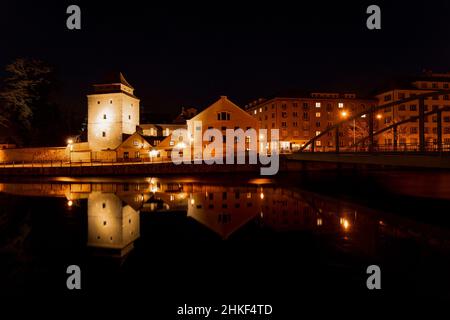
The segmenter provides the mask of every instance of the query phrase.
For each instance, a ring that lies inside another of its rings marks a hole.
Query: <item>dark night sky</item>
[[[395,5],[376,2],[382,9],[382,30],[370,31],[365,27],[366,9],[373,2],[353,3],[335,0],[333,5],[320,1],[296,1],[296,5],[276,1],[269,5],[257,4],[244,6],[244,1],[233,3],[229,1],[212,1],[181,6],[175,2],[133,1],[108,2],[90,1],[58,1],[51,5],[40,1],[28,2],[16,1],[2,1],[0,15],[2,46],[0,53],[0,67],[21,56],[38,57],[54,65],[62,82],[61,100],[67,107],[84,112],[86,107],[85,96],[91,84],[96,82],[108,71],[121,70],[134,87],[145,109],[157,112],[177,112],[183,106],[206,107],[220,95],[226,95],[241,105],[261,96],[268,96],[285,89],[298,89],[325,88],[348,89],[372,88],[393,75],[416,73],[425,68],[440,71],[450,71],[450,1],[427,1],[417,5],[410,1],[395,1]],[[70,31],[65,28],[68,4],[79,4],[82,11],[82,31]]]

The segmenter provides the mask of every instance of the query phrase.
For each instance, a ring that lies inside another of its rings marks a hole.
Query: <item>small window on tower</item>
[[[113,100],[110,100],[110,104],[114,103],[113,102]]]
[[[128,119],[131,120],[131,115],[128,115]]]
[[[103,119],[107,119],[107,117],[105,113],[103,116]]]
[[[97,104],[100,104],[100,101],[97,101]]]
[[[104,130],[102,133],[102,137],[106,137],[106,132]]]

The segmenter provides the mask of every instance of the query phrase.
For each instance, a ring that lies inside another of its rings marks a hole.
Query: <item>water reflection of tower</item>
[[[121,199],[113,193],[91,192],[88,197],[88,246],[99,248],[118,250],[120,255],[124,255],[130,251],[133,247],[133,243],[139,236],[140,231],[139,215],[139,211],[137,211],[127,204],[124,205]]]

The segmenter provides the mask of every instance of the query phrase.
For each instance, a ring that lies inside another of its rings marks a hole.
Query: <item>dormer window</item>
[[[107,115],[105,113],[103,116],[104,121],[105,120],[107,119]]]
[[[114,103],[113,102],[113,100],[110,100],[110,104]]]

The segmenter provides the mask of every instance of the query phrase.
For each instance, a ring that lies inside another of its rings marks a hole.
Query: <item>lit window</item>
[[[341,102],[339,103],[338,104],[338,108],[343,108],[344,106],[345,105]]]
[[[321,103],[320,102],[316,102],[315,104],[316,108],[320,108],[321,107]]]
[[[259,108],[259,112],[262,112],[262,108]]]
[[[257,114],[257,110],[254,110],[254,114]]]
[[[321,131],[316,131],[316,136],[320,135],[321,133]]]
[[[320,117],[321,116],[320,112],[316,112],[316,117]]]
[[[316,146],[321,146],[321,141],[319,140],[316,141]]]

